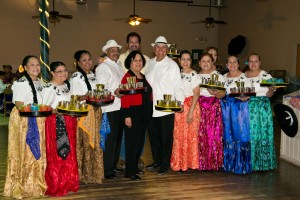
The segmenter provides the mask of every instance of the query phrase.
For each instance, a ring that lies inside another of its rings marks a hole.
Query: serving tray
[[[289,83],[260,83],[260,86],[263,87],[274,87],[278,88],[283,87],[287,87]]]
[[[155,109],[160,111],[169,112],[173,112],[174,110],[174,112],[182,110],[181,109],[181,107],[173,107],[161,106],[155,105]]]
[[[52,110],[48,111],[32,111],[28,112],[22,111],[19,112],[20,116],[25,117],[46,117],[52,114]]]
[[[79,117],[84,116],[88,114],[88,110],[80,111],[70,110],[66,110],[58,108],[57,107],[57,112],[61,114],[65,114],[67,115]]]
[[[128,94],[126,95],[134,94],[138,94],[143,93],[147,91],[147,87],[143,87],[141,88],[131,89],[123,90],[119,90],[119,93],[122,94]]]
[[[221,86],[212,85],[204,84],[200,84],[199,86],[203,88],[211,89],[216,90],[223,90],[223,91],[227,89]]]
[[[87,98],[86,103],[94,106],[105,106],[110,104],[114,102],[115,97],[113,95],[112,98],[108,100],[92,100],[88,99]]]
[[[251,92],[247,92],[243,93],[231,93],[227,96],[232,97],[247,97],[256,96],[256,93],[254,92],[255,93]]]

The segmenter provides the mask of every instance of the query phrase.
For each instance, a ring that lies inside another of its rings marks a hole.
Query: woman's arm
[[[219,99],[224,97],[226,95],[225,91],[221,90],[217,90],[207,89],[210,94],[215,96],[215,97],[219,98]]]
[[[200,94],[200,89],[197,85],[193,90],[193,94],[192,103],[188,113],[187,120],[186,119],[187,123],[191,123],[193,120],[193,113],[197,103],[198,103],[198,101]]]
[[[266,94],[267,97],[270,98],[275,94],[273,93],[277,90],[276,89],[275,87],[269,87],[269,89],[267,93]]]

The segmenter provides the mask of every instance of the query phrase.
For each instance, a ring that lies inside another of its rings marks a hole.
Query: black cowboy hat
[[[283,104],[276,104],[274,107],[275,116],[281,128],[286,135],[290,137],[294,137],[297,134],[298,130],[298,120],[294,112],[291,107],[288,106]]]

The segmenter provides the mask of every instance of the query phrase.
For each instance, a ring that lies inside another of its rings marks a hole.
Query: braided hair
[[[50,69],[52,72],[56,70],[58,66],[65,66],[65,64],[63,62],[59,61],[54,61],[56,62],[52,62],[50,65]],[[70,91],[70,82],[66,79],[64,82],[67,86]]]
[[[76,68],[83,76],[89,92],[90,90],[91,92],[92,88],[91,85],[88,80],[87,74],[84,71],[78,64],[79,61],[82,55],[83,54],[87,54],[91,57],[90,51],[89,53],[87,50],[79,50],[77,51],[76,51],[74,55],[74,59],[76,60]]]
[[[24,70],[24,75],[29,82],[29,84],[32,90],[33,96],[33,101],[36,105],[38,102],[37,97],[37,93],[33,82],[30,76],[27,72],[28,71]],[[24,58],[22,62],[22,66],[23,66],[25,70],[25,67],[28,63],[31,57],[32,58],[36,58],[38,61],[38,58],[37,57],[32,55],[29,55],[25,57]]]

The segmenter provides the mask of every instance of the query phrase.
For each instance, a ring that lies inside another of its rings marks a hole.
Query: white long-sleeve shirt
[[[183,103],[184,99],[184,90],[180,72],[179,68],[175,61],[166,56],[164,59],[158,62],[157,63],[156,58],[150,59],[148,68],[146,70],[145,74],[147,80],[151,86],[153,90],[153,117],[159,117],[171,114],[170,112],[157,111],[154,106],[156,105],[157,100],[163,100],[163,94],[172,94],[172,100],[176,99],[177,100]]]
[[[105,85],[105,89],[107,89],[112,93],[110,94],[114,95],[114,91],[118,88],[124,75],[124,72],[119,62],[115,62],[110,59],[106,57],[105,61],[102,63],[96,68],[96,72],[95,72],[98,85],[99,84],[103,84]],[[120,110],[121,106],[121,103],[120,98],[116,97],[113,104],[107,106],[103,106],[102,109],[103,112],[110,112]]]

